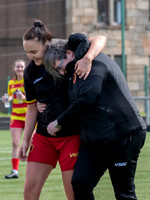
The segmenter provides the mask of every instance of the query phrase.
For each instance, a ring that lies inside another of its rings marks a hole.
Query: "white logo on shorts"
[[[127,162],[123,162],[121,163],[114,163],[115,165],[115,167],[123,167],[127,165]]]

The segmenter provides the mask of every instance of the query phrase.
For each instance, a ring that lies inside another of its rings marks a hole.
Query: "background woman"
[[[25,61],[20,59],[19,59],[14,62],[13,70],[14,72],[14,78],[9,81],[8,86],[8,101],[9,101],[13,100],[12,105],[12,110],[10,124],[10,128],[12,140],[12,170],[10,174],[6,175],[5,174],[5,178],[11,179],[12,178],[18,178],[18,172],[19,162],[18,155],[18,151],[20,144],[21,138],[25,125],[25,118],[27,107],[25,96],[24,86],[23,75],[25,67]],[[2,96],[2,100],[5,104],[6,100],[5,96]]]

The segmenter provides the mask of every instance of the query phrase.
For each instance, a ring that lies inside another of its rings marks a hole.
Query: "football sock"
[[[12,158],[12,167],[13,171],[16,171],[14,172],[18,171],[19,165],[19,159],[17,158]]]

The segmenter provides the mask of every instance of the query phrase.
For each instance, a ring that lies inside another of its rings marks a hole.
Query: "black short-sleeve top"
[[[45,110],[42,113],[38,113],[37,117],[38,127],[37,125],[37,130],[36,132],[42,135],[49,137],[52,137],[48,134],[47,129],[47,127],[49,123],[55,120],[61,114],[65,111],[69,104],[68,93],[68,78],[64,77],[61,81],[57,81],[53,79],[53,78],[45,69],[44,65],[38,66],[35,65],[34,61],[30,61],[32,62],[26,67],[24,74],[24,83],[27,102],[29,104],[35,103],[37,101],[41,103],[45,103],[47,105]],[[73,122],[72,124],[71,119],[66,126],[61,130],[58,132],[56,137],[60,137],[67,136],[75,134],[79,134],[79,129],[72,126]]]

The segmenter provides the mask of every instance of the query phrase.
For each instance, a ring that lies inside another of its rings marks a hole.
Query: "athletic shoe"
[[[6,180],[7,179],[19,178],[19,177],[18,173],[12,171],[10,174],[6,175],[5,176]]]

